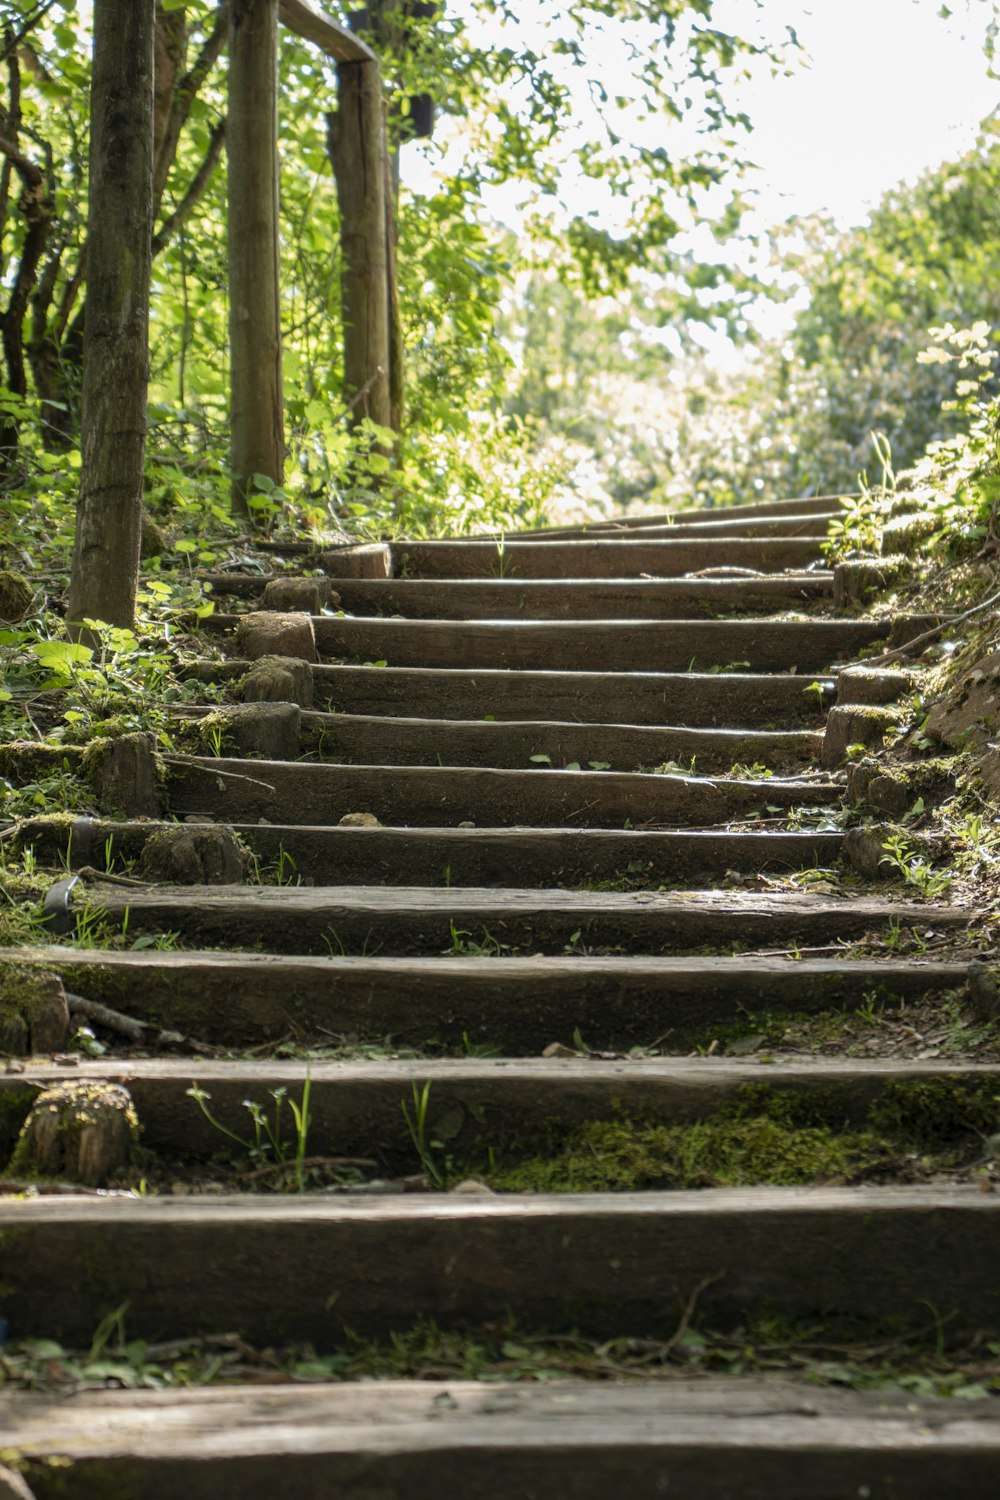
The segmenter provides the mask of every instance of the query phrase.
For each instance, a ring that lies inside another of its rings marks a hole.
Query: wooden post
[[[336,179],[341,217],[342,272],[341,295],[344,330],[344,389],[354,423],[366,417],[385,427],[391,427],[393,415],[390,388],[389,280],[385,180],[385,123],[378,63],[352,61],[338,64],[339,100],[337,112],[329,117],[329,149]]]
[[[277,60],[278,0],[230,0],[228,167],[229,232],[228,244],[230,307],[232,509],[235,515],[249,515],[247,497],[253,473],[262,473],[280,486],[284,475],[284,445],[279,286],[277,109]]]
[[[88,217],[88,278],[85,319],[82,407],[82,469],[68,607],[68,630],[81,636],[81,622],[88,617],[123,627],[133,624],[139,565],[149,359],[148,328],[151,259],[154,0],[95,0]]]

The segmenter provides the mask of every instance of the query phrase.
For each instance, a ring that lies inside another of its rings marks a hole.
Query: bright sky
[[[804,50],[803,65],[792,78],[772,78],[764,67],[739,97],[755,125],[748,152],[762,169],[756,179],[763,217],[769,225],[793,214],[825,209],[845,225],[858,222],[886,189],[971,146],[978,122],[1000,104],[1000,85],[988,78],[982,43],[993,0],[950,0],[956,14],[949,22],[940,17],[941,0],[764,0],[763,12],[769,34],[780,38],[786,25],[794,26]],[[717,23],[737,33],[752,23],[749,0],[718,0]],[[594,67],[614,92],[613,26],[598,42]],[[537,12],[530,6],[518,9],[522,32],[530,34],[558,12],[550,4]],[[420,163],[417,150],[409,149],[404,174],[414,186],[426,184],[435,162]],[[515,192],[493,195],[487,207],[498,217],[516,223]],[[564,183],[562,196],[573,213],[593,198],[593,187]],[[449,0],[456,13],[463,9],[462,0]],[[439,132],[438,144],[446,144],[447,126]],[[500,30],[495,41],[508,39]]]
[[[764,8],[795,27],[810,64],[791,78],[759,78],[745,93],[745,107],[756,124],[749,151],[761,167],[760,184],[771,219],[823,209],[845,224],[857,223],[887,188],[971,147],[978,122],[1000,104],[1000,84],[988,78],[981,43],[991,7],[985,0],[952,0],[956,15],[948,23],[939,16],[940,0],[768,0]],[[747,0],[729,0],[734,27],[740,10]]]

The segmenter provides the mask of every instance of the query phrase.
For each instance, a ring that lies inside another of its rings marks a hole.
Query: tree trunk
[[[385,427],[391,427],[388,259],[385,176],[385,125],[378,64],[349,62],[338,64],[339,98],[337,113],[329,117],[329,147],[336,180],[341,218],[342,271],[341,296],[344,332],[344,390],[354,424],[366,417]]]
[[[151,230],[154,0],[95,0],[88,219],[88,262],[82,414],[82,468],[68,611],[69,630],[78,635],[87,616],[125,627],[133,623],[139,563],[149,361],[148,340]]]
[[[228,145],[232,509],[235,515],[249,515],[247,499],[254,473],[264,474],[279,486],[283,482],[284,448],[278,249],[277,60],[278,0],[232,0],[230,15],[230,49]]]

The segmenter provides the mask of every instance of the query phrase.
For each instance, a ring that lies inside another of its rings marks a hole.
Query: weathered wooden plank
[[[705,618],[806,607],[833,597],[833,573],[818,569],[810,573],[745,578],[580,580],[454,579],[395,579],[387,577],[335,578],[335,592],[345,613],[363,615],[400,615],[411,618],[450,619],[490,618],[669,619]],[[200,573],[199,580],[217,597],[257,600],[269,582],[286,576],[284,574]]]
[[[844,496],[815,496],[772,501],[707,507],[703,505],[683,506],[668,512],[649,512],[617,517],[604,517],[585,523],[574,523],[563,526],[522,529],[507,533],[512,539],[524,540],[579,536],[583,537],[643,530],[647,527],[672,524],[677,521],[710,519],[723,520],[747,520],[758,517],[772,517],[807,515],[838,516],[842,511]]]
[[[834,662],[852,658],[858,651],[889,639],[890,620],[814,620],[789,622],[768,620],[610,621],[465,620],[459,624],[449,620],[360,619],[322,616],[313,620],[317,648],[323,656],[358,661],[385,659],[391,666],[618,672],[686,672],[735,667],[756,672],[827,672]]]
[[[412,542],[393,543],[394,574],[405,577],[477,577],[556,578],[672,576],[719,566],[738,566],[764,569],[803,568],[822,557],[818,538],[763,538],[759,539],[637,541],[614,539],[521,542],[516,540]]]
[[[24,1456],[39,1500],[107,1500],[109,1493],[139,1495],[145,1500],[216,1500],[221,1494],[247,1500],[313,1500],[318,1494],[415,1500],[445,1494],[480,1500],[520,1495],[526,1500],[601,1500],[611,1492],[644,1497],[671,1490],[703,1500],[836,1500],[866,1494],[874,1500],[934,1500],[955,1493],[967,1500],[994,1500],[1000,1431],[994,1401],[918,1397],[910,1392],[846,1392],[776,1379],[730,1377],[689,1380],[679,1376],[648,1386],[551,1382],[503,1385],[461,1382],[367,1382],[352,1386],[255,1385],[239,1389],[77,1392],[71,1401],[40,1394],[0,1396],[0,1442]]]
[[[890,922],[920,929],[963,926],[969,918],[959,909],[884,901],[731,891],[626,893],[548,890],[388,887],[196,887],[128,888],[89,885],[80,900],[105,911],[114,926],[128,920],[128,935],[177,930],[188,942],[233,947],[261,944],[281,952],[443,953],[467,941],[525,949],[612,947],[667,954],[704,945],[817,944],[850,940],[887,928]]]
[[[192,757],[170,760],[169,809],[178,814],[207,814],[233,822],[290,822],[297,818],[316,824],[335,824],[348,813],[371,812],[382,823],[438,826],[469,821],[496,826],[654,826],[658,824],[718,824],[757,808],[829,805],[839,799],[840,787],[833,781],[728,780],[606,771],[508,770],[443,766],[358,766]]]
[[[326,760],[341,760],[362,764],[415,764],[530,769],[534,757],[546,754],[555,769],[575,762],[586,769],[594,760],[615,771],[649,770],[670,760],[701,774],[730,771],[735,764],[763,765],[772,770],[818,764],[823,745],[823,733],[808,730],[774,731],[693,729],[670,727],[522,721],[431,720],[342,714],[305,714],[302,721],[302,750]]]
[[[107,952],[48,947],[0,952],[0,966],[28,963],[58,970],[69,989],[147,1020],[222,1045],[249,1046],[297,1035],[353,1036],[418,1044],[433,1038],[449,1046],[490,1045],[510,1055],[537,1054],[554,1039],[569,1044],[577,1027],[591,1047],[623,1049],[655,1042],[678,1051],[751,1013],[814,1012],[859,1005],[870,992],[903,1000],[963,987],[968,965],[909,961],[740,957],[545,957],[496,959],[467,957],[283,957],[261,953],[189,952]]]
[[[490,668],[464,669],[379,668],[319,666],[312,670],[317,703],[350,713],[457,719],[480,718],[698,726],[785,727],[818,722],[832,697],[832,683],[821,677],[819,693],[811,689],[811,682],[791,674],[687,673],[506,672]]]
[[[1000,1064],[827,1061],[782,1061],[764,1068],[758,1063],[686,1057],[683,1061],[650,1060],[408,1060],[383,1062],[147,1060],[81,1062],[72,1079],[124,1085],[132,1096],[141,1126],[144,1148],[201,1160],[229,1153],[231,1146],[186,1093],[195,1083],[210,1095],[212,1116],[238,1136],[248,1135],[247,1098],[268,1106],[272,1091],[283,1088],[297,1102],[309,1074],[309,1154],[363,1157],[391,1170],[417,1171],[420,1163],[400,1108],[428,1083],[427,1139],[443,1139],[455,1160],[492,1150],[525,1154],[547,1148],[588,1121],[610,1118],[668,1125],[708,1119],[740,1102],[748,1088],[768,1088],[815,1103],[817,1122],[864,1128],[871,1109],[890,1087],[946,1085],[956,1092],[1000,1085]],[[17,1074],[0,1074],[0,1095],[6,1120],[14,1119],[18,1099],[26,1112],[37,1090],[66,1081],[66,1067],[36,1062]]]
[[[488,829],[309,827],[300,825],[234,824],[235,831],[260,862],[265,881],[270,867],[284,862],[283,877],[317,883],[503,885],[582,885],[595,881],[631,880],[637,886],[703,881],[732,870],[783,874],[805,868],[828,867],[840,857],[843,835],[825,832],[716,832],[679,830],[527,829]],[[75,869],[85,865],[100,868],[107,860],[138,860],[151,833],[173,825],[147,821],[121,823],[79,817],[68,824],[47,819],[27,820],[17,829],[17,848],[33,848],[37,861]]]
[[[0,1274],[11,1337],[43,1335],[67,1342],[88,1342],[101,1318],[127,1300],[129,1336],[158,1339],[234,1329],[260,1346],[305,1341],[329,1350],[348,1328],[362,1336],[384,1336],[423,1317],[449,1328],[495,1320],[501,1308],[521,1323],[559,1333],[573,1328],[594,1336],[668,1336],[697,1286],[699,1316],[708,1326],[731,1327],[761,1315],[816,1320],[826,1329],[887,1318],[926,1328],[929,1302],[954,1337],[1000,1326],[1000,1284],[995,1274],[1000,1195],[959,1188],[763,1189],[582,1196],[471,1197],[433,1194],[380,1199],[287,1197],[214,1199],[43,1198],[0,1202]]]
[[[723,613],[752,612],[801,607],[832,596],[832,574],[822,571],[810,574],[744,579],[572,580],[560,581],[501,579],[401,579],[338,581],[336,587],[344,611],[355,614],[398,614],[413,618],[550,618],[625,619],[713,618]],[[260,591],[264,580],[238,580],[240,584]],[[214,575],[226,589],[225,575]]]
[[[375,55],[368,46],[349,30],[330,19],[313,0],[279,0],[279,17],[282,24],[304,39],[311,42],[338,62],[377,62]]]
[[[664,539],[715,538],[804,536],[826,538],[829,521],[838,512],[827,509],[813,513],[792,511],[770,516],[741,516],[737,513],[717,514],[712,511],[688,512],[658,521],[651,518],[622,532],[612,522],[608,527],[597,532],[590,530],[581,533],[586,537],[622,535],[636,539]],[[512,539],[519,539],[519,534],[511,533]]]

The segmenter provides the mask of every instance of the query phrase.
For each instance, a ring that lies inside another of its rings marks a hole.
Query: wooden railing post
[[[353,61],[338,63],[339,98],[337,112],[329,116],[329,149],[336,179],[341,221],[342,268],[341,297],[344,334],[344,389],[354,422],[366,417],[387,428],[392,427],[389,272],[385,180],[386,138],[380,72],[377,62]]]
[[[283,482],[285,452],[283,418],[279,281],[277,107],[277,45],[279,0],[230,0],[228,171],[229,219],[228,245],[230,308],[232,508],[235,514],[249,515],[247,499],[252,474],[262,473],[279,485]]]

